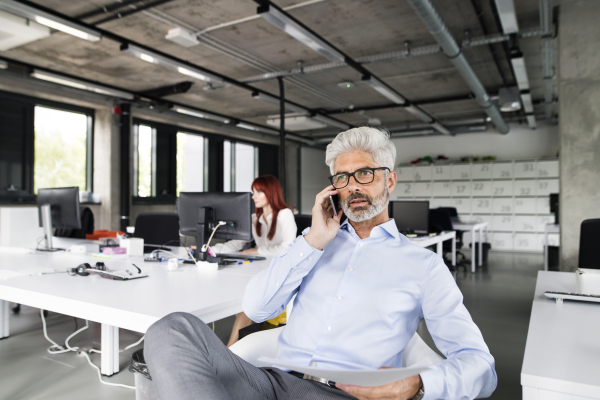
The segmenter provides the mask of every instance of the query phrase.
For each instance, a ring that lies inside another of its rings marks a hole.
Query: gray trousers
[[[320,399],[327,400],[356,398],[342,391],[317,382],[301,379],[275,368],[259,368],[250,364],[231,352],[205,323],[193,315],[184,313],[173,313],[163,318],[151,326],[145,336],[144,354],[145,359],[161,400],[175,399],[179,400],[196,399],[224,400],[237,399],[243,400],[264,399]]]

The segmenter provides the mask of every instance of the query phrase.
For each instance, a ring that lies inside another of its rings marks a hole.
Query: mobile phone
[[[340,209],[341,209],[340,204],[339,196],[337,194],[335,195],[331,195],[329,196],[330,202],[332,209],[333,213],[332,217],[337,216],[338,213]]]

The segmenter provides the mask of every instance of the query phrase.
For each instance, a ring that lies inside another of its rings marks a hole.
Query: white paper
[[[418,374],[429,369],[435,368],[435,366],[431,366],[404,368],[396,368],[372,370],[334,370],[298,365],[268,357],[260,357],[259,361],[273,366],[295,371],[347,385],[352,385],[370,387],[380,386],[407,378]]]
[[[13,278],[28,276],[29,274],[23,272],[19,272],[10,270],[0,269],[0,280],[5,280]]]

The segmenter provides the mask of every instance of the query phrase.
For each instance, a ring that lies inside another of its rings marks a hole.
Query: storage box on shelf
[[[541,159],[539,160],[523,160],[484,162],[403,166],[396,168],[398,183],[391,200],[405,200],[414,199],[429,200],[432,208],[447,206],[456,208],[462,220],[469,221],[488,221],[492,250],[539,252],[543,251],[545,225],[555,220],[549,209],[549,194],[559,192],[559,159]],[[550,245],[558,245],[558,234],[552,234],[549,238]],[[464,236],[465,247],[471,242],[470,233],[466,232]]]

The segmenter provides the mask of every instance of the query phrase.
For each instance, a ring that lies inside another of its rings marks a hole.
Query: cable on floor
[[[45,311],[40,309],[43,327],[43,331],[45,338],[54,345],[50,347],[46,350],[51,354],[59,354],[69,352],[78,352],[80,347],[71,347],[68,342],[76,335],[89,328],[89,321],[86,319],[86,325],[68,336],[65,342],[65,346],[59,345],[51,339],[49,337],[47,333],[47,328],[45,318],[43,312]],[[102,380],[101,369],[91,362],[89,355],[84,350],[78,353],[82,355],[87,359],[89,364],[97,370],[99,381],[103,384],[113,386],[122,387],[135,390],[135,386],[131,386],[123,384],[112,383]],[[140,340],[124,348],[121,352],[125,351],[139,344],[144,340],[144,335]],[[88,351],[101,354],[101,350],[91,349]],[[56,349],[58,350],[51,350]]]

